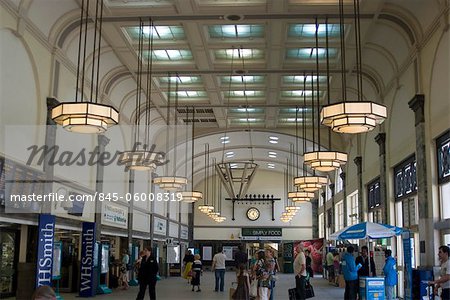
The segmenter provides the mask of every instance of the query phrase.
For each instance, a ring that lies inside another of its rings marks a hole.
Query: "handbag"
[[[306,299],[311,298],[315,296],[313,286],[309,283],[311,282],[307,282],[305,286],[305,297]]]
[[[292,289],[288,289],[289,300],[295,300],[297,299],[296,292],[296,288],[290,288]]]
[[[249,294],[251,297],[257,297],[258,295],[258,282],[257,280],[253,280],[251,283],[250,287]]]

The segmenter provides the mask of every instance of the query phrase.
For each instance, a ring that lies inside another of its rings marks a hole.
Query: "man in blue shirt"
[[[342,269],[344,277],[346,283],[344,297],[345,300],[357,300],[358,282],[358,274],[357,272],[361,265],[356,266],[355,259],[353,255],[354,251],[354,246],[347,246],[347,252],[344,254],[342,262]]]
[[[393,251],[389,250],[385,251],[386,262],[384,268],[383,267],[383,272],[385,276],[385,283],[386,295],[385,299],[387,300],[391,300],[395,299],[394,296],[394,288],[396,284],[397,286],[397,275],[396,260],[391,256]]]

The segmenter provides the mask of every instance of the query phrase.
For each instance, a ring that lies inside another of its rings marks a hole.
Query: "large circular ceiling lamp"
[[[307,192],[311,192],[312,193],[318,190],[328,183],[328,181],[327,177],[321,176],[300,176],[302,177],[298,177],[294,178],[294,185],[298,187],[301,191]]]
[[[343,102],[333,104],[323,107],[320,115],[322,124],[331,127],[332,130],[339,133],[345,133],[354,134],[367,132],[373,130],[377,125],[382,123],[387,117],[387,110],[385,106],[380,104],[363,100],[362,94],[363,90],[362,83],[362,55],[360,19],[359,0],[354,0],[355,37],[356,45],[356,57],[357,81],[358,101],[346,101],[347,97],[346,90],[345,37],[344,30],[344,9],[343,0],[339,0],[340,34],[342,78],[342,97]]]
[[[312,192],[296,191],[298,192],[289,192],[288,194],[288,198],[291,199],[292,202],[307,202],[311,201],[312,198],[314,198],[315,194]],[[294,182],[295,184],[295,181]]]
[[[304,153],[304,164],[305,164],[314,170],[324,172],[329,172],[341,167],[347,162],[347,155],[348,154],[336,151],[321,151],[320,148],[321,143],[320,124],[320,96],[319,91],[320,91],[319,68],[319,51],[316,51],[316,69],[317,75],[316,80],[317,100],[316,98],[317,106],[317,126],[318,150],[310,152]],[[325,22],[326,32],[326,60],[327,72],[326,76],[327,80],[327,95],[328,105],[330,102],[330,82],[329,59],[329,49],[328,26],[328,21]],[[319,23],[317,17],[315,21],[316,28],[315,35],[315,43],[316,49],[319,49],[319,39],[318,39]],[[312,105],[313,135],[314,133],[314,121],[315,117],[314,106],[314,91],[312,94]],[[329,141],[328,148],[331,149],[331,133],[329,133],[328,141]],[[311,80],[312,90],[314,90],[314,80]]]
[[[85,68],[86,62],[86,50],[87,46],[86,42],[88,33],[89,8],[89,0],[82,0],[78,46],[77,77],[75,102],[67,102],[61,103],[53,108],[51,112],[51,116],[54,121],[68,131],[80,133],[103,133],[111,126],[118,124],[119,120],[119,113],[114,107],[107,105],[98,103],[99,85],[99,74],[101,41],[101,35],[103,11],[103,1],[96,1],[96,5],[94,25],[93,50],[92,55],[94,58],[90,72],[91,76],[89,100],[84,100],[84,86],[88,85],[85,73],[90,71]],[[80,94],[81,100],[78,99],[78,94]],[[94,93],[94,82],[96,86]]]
[[[204,176],[205,180],[203,198],[203,204],[198,206],[198,209],[202,212],[206,214],[213,212],[215,208],[213,204],[214,204],[214,194],[213,197],[212,206],[209,202],[209,180],[210,182],[209,173],[209,145],[207,142],[204,146]]]

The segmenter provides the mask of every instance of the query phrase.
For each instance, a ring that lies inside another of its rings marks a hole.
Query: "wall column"
[[[355,156],[354,163],[356,164],[357,168],[358,189],[358,218],[359,222],[364,222],[364,213],[365,211],[363,205],[364,204],[363,199],[363,191],[362,170],[362,158],[361,156],[357,156],[356,158]]]
[[[46,126],[45,145],[48,149],[52,149],[56,144],[56,138],[57,126],[51,117],[52,113],[52,109],[60,103],[57,99],[48,97],[46,100],[47,104],[47,115]],[[46,183],[44,185],[45,194],[49,194],[53,191],[54,169],[54,165],[49,163],[52,156],[50,153],[44,157],[44,165],[43,165],[45,176]],[[51,214],[51,207],[52,203],[47,201],[42,202],[42,213]]]
[[[416,152],[416,168],[418,200],[419,222],[420,259],[420,263],[421,267],[432,267],[434,264],[434,239],[435,241],[434,232],[432,202],[428,195],[427,169],[426,142],[425,116],[424,109],[424,95],[414,95],[414,98],[408,103],[410,108],[414,111],[415,115]]]
[[[390,202],[387,198],[387,177],[386,154],[386,146],[385,142],[386,138],[386,133],[379,133],[375,138],[376,143],[379,145],[380,179],[380,200],[383,207],[383,223],[390,224],[390,218],[389,220],[390,212]]]
[[[102,161],[101,157],[103,157],[106,147],[110,140],[110,139],[103,135],[97,135],[98,144],[96,148],[98,160],[98,162],[96,165],[96,186],[95,190],[99,193],[103,192],[104,170],[104,164],[100,162]],[[101,230],[102,202],[97,200],[95,203],[95,216],[96,230],[95,237],[96,241],[100,241],[101,237]]]
[[[326,194],[327,193],[323,192],[318,196],[321,197],[322,197],[323,203],[323,211],[324,215],[323,220],[323,228],[324,238],[327,239],[327,217],[326,200]],[[320,198],[319,199],[318,201],[320,201]]]
[[[329,187],[331,191],[331,202],[332,200],[331,208],[331,228],[330,233],[331,233],[335,232],[335,221],[336,223],[335,216],[335,184],[333,183],[332,182],[329,186]]]
[[[319,215],[318,210],[318,199],[313,199],[312,198],[311,203],[312,217],[313,215],[312,222],[312,239],[319,238],[319,230],[318,219]]]
[[[347,220],[348,216],[347,205],[347,197],[346,180],[346,174],[347,173],[343,172],[338,176],[340,176],[343,182],[343,203],[344,218],[343,222],[344,227],[347,227]]]

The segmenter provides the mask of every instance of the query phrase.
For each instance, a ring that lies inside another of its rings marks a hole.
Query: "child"
[[[194,259],[195,259],[192,266],[192,278],[191,282],[192,286],[192,291],[194,291],[194,287],[197,286],[197,292],[199,292],[201,291],[200,286],[200,277],[202,273],[202,263],[200,259],[201,258],[199,254],[195,254]]]

